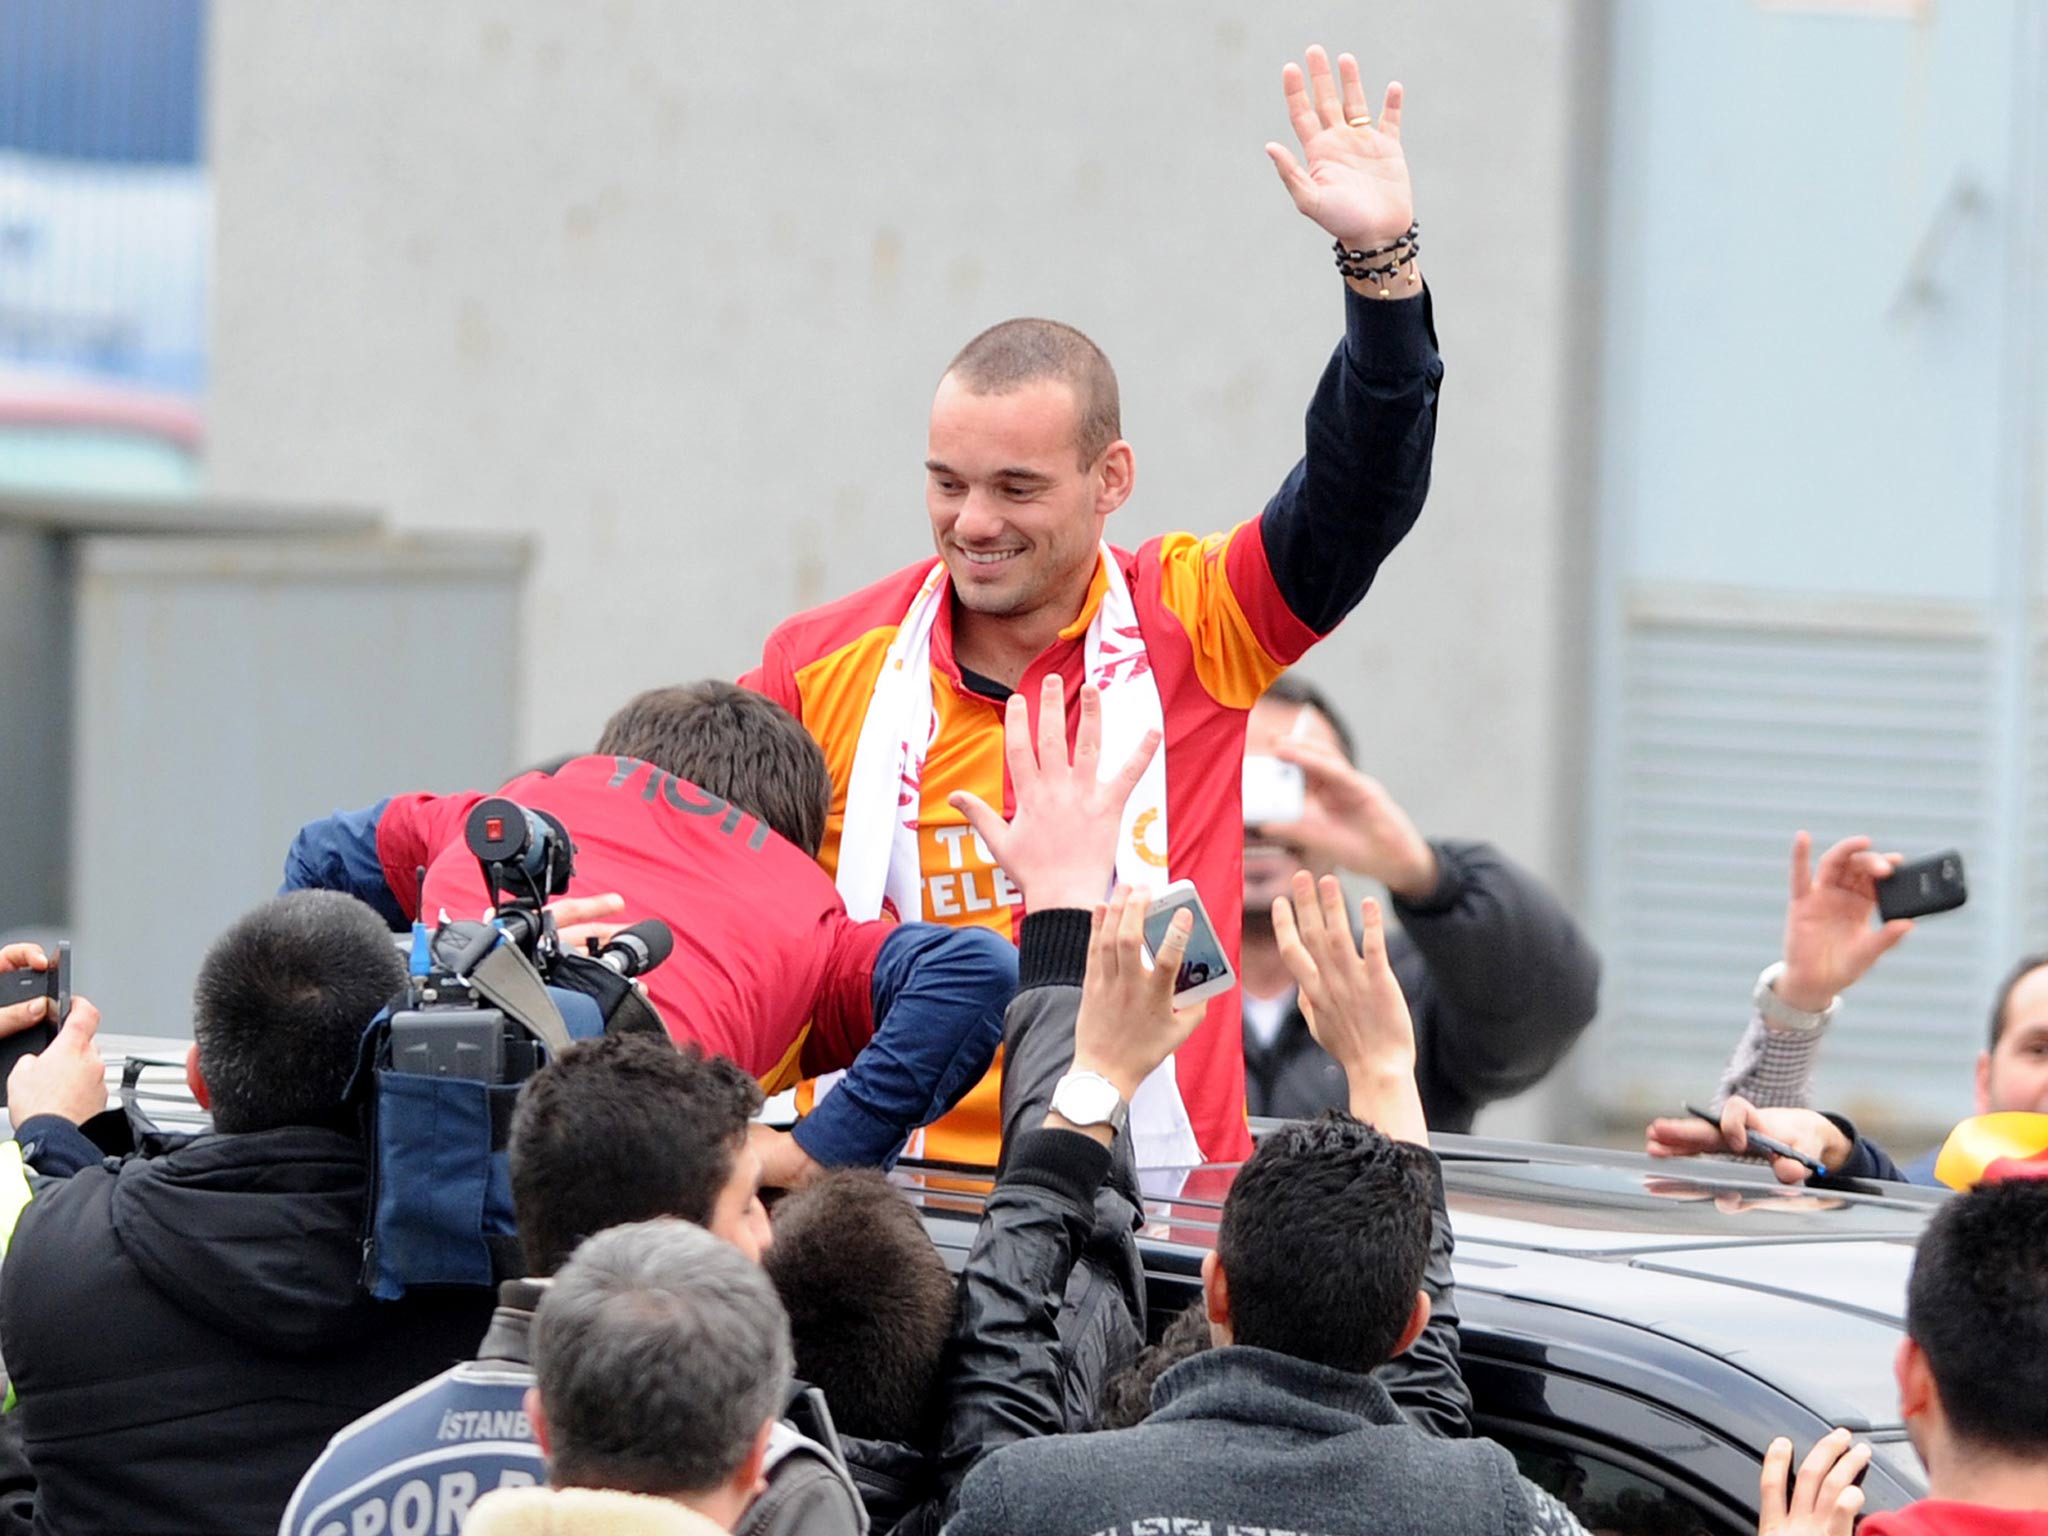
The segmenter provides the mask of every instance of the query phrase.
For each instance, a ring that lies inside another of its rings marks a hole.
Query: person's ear
[[[211,1112],[210,1093],[201,1071],[198,1046],[195,1042],[188,1047],[185,1069],[188,1087],[200,1109]]]
[[[1417,1340],[1429,1321],[1432,1310],[1431,1300],[1426,1292],[1418,1290],[1408,1318],[1388,1358],[1395,1358],[1408,1350]]]
[[[537,1386],[530,1386],[525,1392],[522,1405],[529,1422],[531,1434],[544,1460],[551,1457],[550,1437],[545,1418],[541,1396]]]
[[[1205,1316],[1209,1323],[1212,1344],[1225,1347],[1232,1343],[1234,1336],[1230,1312],[1228,1280],[1219,1255],[1213,1249],[1204,1256],[1201,1272]]]
[[[1894,1367],[1902,1422],[1910,1424],[1915,1420],[1924,1419],[1938,1400],[1933,1378],[1924,1350],[1908,1335],[1901,1340],[1895,1355]]]
[[[1126,441],[1118,439],[1105,449],[1097,472],[1098,484],[1095,512],[1096,516],[1105,517],[1122,506],[1132,494],[1135,481],[1134,452]]]
[[[1976,1064],[1975,1081],[1975,1112],[1979,1115],[1989,1114],[1992,1109],[1991,1088],[1992,1052],[1987,1050],[1979,1053]]]
[[[749,1503],[768,1489],[764,1466],[776,1420],[771,1419],[763,1422],[746,1459],[735,1473],[730,1486]]]

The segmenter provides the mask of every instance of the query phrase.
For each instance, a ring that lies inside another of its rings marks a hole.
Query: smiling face
[[[1995,1047],[1979,1056],[1977,1079],[1977,1112],[1982,1113],[2013,1111],[2048,1113],[2048,966],[2039,966],[2025,974],[2009,991],[2003,1012],[2002,1025]]]
[[[1128,445],[1116,440],[1085,464],[1078,453],[1079,414],[1073,388],[1058,379],[1037,379],[1000,393],[977,393],[950,372],[939,385],[931,416],[927,462],[927,501],[937,552],[946,563],[958,604],[969,613],[1000,620],[1040,618],[1058,628],[1076,616],[1092,581],[1104,520],[1129,495],[1131,457]]]

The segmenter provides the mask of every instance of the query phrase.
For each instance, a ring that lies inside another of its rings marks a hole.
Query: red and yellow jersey
[[[1274,581],[1256,520],[1207,539],[1179,533],[1146,542],[1136,553],[1113,550],[1132,594],[1158,687],[1165,726],[1167,809],[1173,872],[1195,882],[1234,964],[1237,957],[1242,898],[1241,764],[1246,713],[1275,678],[1319,637],[1289,609]],[[902,915],[950,925],[990,926],[1012,936],[1022,915],[1018,894],[947,797],[963,789],[1012,812],[1003,748],[1003,705],[966,687],[953,653],[949,602],[935,620],[931,644],[936,731],[924,767],[919,825],[924,911]],[[931,566],[928,560],[781,625],[768,640],[761,666],[741,680],[795,712],[822,745],[835,790],[820,862],[836,872],[849,778],[866,711],[889,643]],[[1212,1000],[1203,1023],[1177,1054],[1177,1082],[1203,1152],[1212,1161],[1248,1154],[1239,999],[1235,992]],[[999,1135],[999,1068],[925,1135],[925,1156],[993,1164]],[[1080,614],[1027,670],[1019,688],[1034,709],[1045,674],[1058,671],[1076,700],[1083,673],[1084,636],[1104,590],[1100,569]],[[1069,741],[1078,720],[1070,709]]]

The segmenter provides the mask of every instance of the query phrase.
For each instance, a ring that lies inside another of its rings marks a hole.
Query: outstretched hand
[[[1823,1011],[1912,930],[1913,922],[1901,918],[1873,928],[1871,921],[1878,904],[1877,884],[1895,871],[1902,856],[1872,852],[1870,837],[1852,837],[1838,842],[1822,856],[1817,870],[1810,870],[1811,836],[1800,830],[1793,840],[1784,947],[1785,970],[1774,989],[1788,1005],[1811,1012]]]
[[[1101,903],[1114,871],[1123,806],[1142,778],[1162,738],[1150,730],[1133,754],[1108,777],[1101,777],[1102,703],[1094,685],[1083,685],[1072,757],[1066,747],[1064,682],[1052,673],[1042,687],[1035,746],[1025,699],[1016,692],[1008,699],[1005,716],[1005,751],[1016,814],[1007,822],[980,798],[963,790],[948,797],[1021,892],[1029,912],[1062,908],[1091,909]]]
[[[1293,877],[1293,897],[1274,900],[1272,917],[1280,954],[1295,979],[1303,1012],[1313,1037],[1346,1070],[1350,1112],[1395,1139],[1426,1146],[1427,1128],[1415,1079],[1416,1047],[1411,1013],[1387,957],[1382,915],[1376,900],[1361,902],[1361,935],[1354,944],[1341,884],[1327,875],[1318,885],[1305,870]]]
[[[1144,922],[1149,903],[1148,891],[1119,885],[1107,903],[1094,906],[1088,958],[1075,1030],[1074,1071],[1097,1073],[1112,1083],[1128,1104],[1142,1082],[1186,1041],[1206,1013],[1201,1004],[1176,1012],[1172,997],[1194,922],[1186,908],[1176,912],[1150,966],[1144,955]]]
[[[1283,68],[1282,81],[1290,120],[1306,161],[1305,168],[1285,146],[1271,141],[1265,147],[1298,210],[1351,249],[1374,249],[1405,233],[1413,221],[1412,189],[1400,137],[1403,88],[1398,82],[1388,84],[1378,122],[1372,123],[1356,60],[1348,53],[1338,57],[1339,80],[1333,79],[1328,54],[1318,45],[1307,49],[1307,73],[1291,62]]]

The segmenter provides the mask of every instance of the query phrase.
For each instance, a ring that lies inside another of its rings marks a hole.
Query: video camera
[[[481,868],[495,911],[489,922],[445,922],[432,932],[416,923],[407,996],[388,1018],[391,1068],[400,1072],[517,1085],[546,1063],[545,1033],[535,1020],[508,1015],[502,993],[494,999],[477,974],[502,945],[518,955],[544,986],[539,1001],[549,1007],[548,991],[561,990],[595,999],[602,1021],[608,1022],[632,993],[631,979],[664,962],[674,946],[671,930],[657,919],[625,928],[588,956],[564,951],[546,902],[567,892],[574,872],[574,844],[561,820],[503,797],[481,800],[465,822],[465,843]]]

